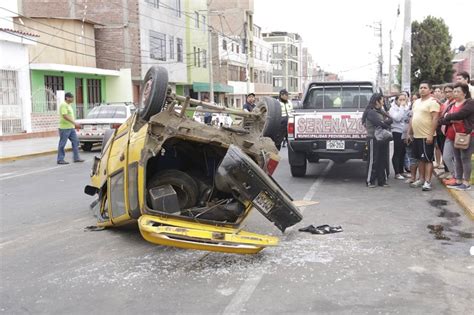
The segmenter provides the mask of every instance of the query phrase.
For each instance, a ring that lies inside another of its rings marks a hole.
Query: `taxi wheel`
[[[149,189],[155,187],[166,185],[171,185],[176,192],[178,199],[179,204],[181,209],[185,209],[190,208],[196,205],[198,200],[199,190],[198,186],[195,180],[190,176],[184,172],[178,170],[170,169],[171,170],[166,170],[154,175],[147,185]]]
[[[143,81],[141,89],[141,94],[140,107],[139,114],[141,118],[147,121],[153,116],[158,113],[163,109],[166,99],[168,84],[168,73],[166,69],[162,67],[156,66],[152,66],[147,72]]]
[[[92,150],[93,144],[94,143],[88,142],[84,143],[81,146],[82,150],[88,152],[90,152]]]
[[[263,97],[263,99],[257,103],[254,112],[260,113],[262,117],[260,120],[260,125],[261,135],[265,137],[269,137],[275,140],[278,136],[280,131],[281,119],[281,106],[279,102],[275,99],[270,97]]]

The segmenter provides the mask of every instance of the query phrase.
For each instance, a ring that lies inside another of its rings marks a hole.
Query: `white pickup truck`
[[[350,159],[366,159],[367,155],[366,140],[366,131],[361,121],[362,115],[375,89],[373,83],[364,81],[358,82],[313,82],[308,87],[301,104],[296,107],[288,123],[288,154],[291,172],[293,177],[300,177],[306,174],[307,161],[312,162],[317,162],[321,159],[330,159],[337,163],[343,163]]]

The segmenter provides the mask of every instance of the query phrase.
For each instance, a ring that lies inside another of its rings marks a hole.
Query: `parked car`
[[[135,111],[135,106],[130,103],[109,103],[107,104],[102,104],[93,108],[88,114],[85,119],[79,119],[75,121],[82,126],[77,131],[81,147],[85,151],[91,151],[94,144],[101,143],[107,129],[116,129],[130,117]]]
[[[271,176],[280,159],[274,143],[268,136],[278,131],[281,118],[281,107],[274,99],[266,98],[258,104],[254,112],[250,113],[235,109],[229,109],[172,94],[169,89],[166,69],[154,66],[147,72],[142,89],[142,107],[116,130],[110,129],[105,132],[101,155],[95,158],[91,174],[91,184],[85,187],[85,193],[98,197],[94,204],[99,226],[112,227],[137,220],[141,234],[149,242],[162,245],[203,250],[244,254],[256,253],[268,246],[275,246],[279,242],[276,237],[243,231],[241,226],[252,210],[256,209],[282,231],[300,221],[302,217],[291,198],[275,181]],[[239,126],[218,126],[206,125],[187,117],[185,113],[190,104],[201,106],[210,112],[231,114],[243,117],[244,123]]]

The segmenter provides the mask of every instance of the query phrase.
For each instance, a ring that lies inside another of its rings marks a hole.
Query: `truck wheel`
[[[261,113],[262,119],[258,120],[259,124],[259,130],[261,130],[261,136],[268,137],[275,141],[280,133],[281,115],[281,108],[280,104],[276,99],[269,97],[265,97],[255,106],[254,112]]]
[[[141,89],[141,99],[140,106],[139,115],[143,120],[148,121],[153,116],[158,113],[163,109],[165,102],[167,93],[168,83],[168,73],[166,69],[162,67],[156,66],[152,66],[147,72],[143,81]]]
[[[86,143],[82,143],[81,146],[82,150],[85,151],[90,152],[92,150],[93,144],[94,143],[88,142],[84,142]]]
[[[181,209],[187,209],[192,207],[196,205],[199,193],[199,189],[197,184],[195,180],[190,176],[184,172],[174,169],[170,169],[158,173],[154,175],[147,185],[148,189],[159,186],[166,185],[171,185],[176,192],[178,199],[179,204]]]
[[[306,170],[307,164],[305,159],[304,165],[298,166],[290,165],[290,167],[291,175],[294,177],[304,177],[306,173]]]
[[[101,147],[101,154],[103,154],[105,148],[107,143],[112,136],[114,135],[115,131],[115,129],[107,129],[104,134]]]

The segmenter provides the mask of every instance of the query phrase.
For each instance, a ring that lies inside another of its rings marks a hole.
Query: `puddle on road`
[[[435,239],[440,240],[450,240],[454,236],[458,238],[462,238],[469,239],[474,238],[474,233],[465,232],[452,228],[458,226],[462,221],[458,218],[461,216],[459,213],[451,211],[444,207],[448,205],[448,201],[440,199],[434,199],[429,201],[430,205],[440,210],[438,217],[445,218],[449,221],[445,223],[435,224],[431,224],[427,226],[430,234],[434,234]],[[443,241],[442,245],[450,245],[452,244]],[[449,232],[455,235],[450,235],[450,237],[444,233]]]

